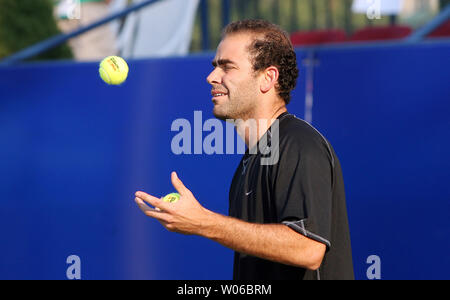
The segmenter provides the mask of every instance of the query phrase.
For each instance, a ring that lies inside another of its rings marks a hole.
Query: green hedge
[[[58,28],[53,13],[53,0],[0,0],[0,59],[13,54],[29,46],[61,33]],[[34,60],[71,59],[73,55],[71,50],[66,43],[30,59]]]

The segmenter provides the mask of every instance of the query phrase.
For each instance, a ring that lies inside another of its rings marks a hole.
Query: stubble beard
[[[239,89],[234,92],[229,91],[227,100],[219,104],[214,106],[213,115],[218,119],[224,121],[247,120],[253,117],[256,109],[256,87],[252,86],[252,82],[254,86],[254,81],[250,81],[244,88]]]

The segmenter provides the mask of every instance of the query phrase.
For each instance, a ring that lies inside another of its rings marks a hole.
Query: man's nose
[[[208,83],[212,85],[213,84],[221,84],[221,78],[220,73],[218,69],[219,68],[215,68],[209,75],[206,80],[207,80]]]

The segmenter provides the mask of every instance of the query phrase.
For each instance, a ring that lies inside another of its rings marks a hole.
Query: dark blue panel
[[[328,137],[336,149],[343,166],[352,236],[356,273],[358,278],[366,278],[366,258],[371,255],[378,255],[381,259],[383,279],[414,279],[449,278],[450,259],[447,254],[450,250],[450,225],[448,216],[450,211],[450,188],[448,184],[450,163],[448,152],[450,145],[450,80],[450,43],[409,46],[397,46],[366,48],[346,48],[318,51],[320,66],[316,68],[315,83],[314,123]]]
[[[240,155],[189,155],[173,155],[171,149],[171,140],[178,133],[171,131],[172,122],[180,117],[194,123],[194,111],[201,111],[203,121],[213,118],[210,89],[205,79],[211,70],[211,55],[184,59],[129,61],[130,74],[126,83],[119,87],[109,87],[99,80],[97,63],[39,64],[0,69],[0,136],[2,146],[0,150],[0,197],[1,201],[0,222],[3,244],[0,251],[0,278],[66,279],[66,258],[73,253],[81,258],[83,279],[135,279],[230,279],[232,274],[232,252],[208,240],[168,233],[157,223],[146,218],[137,208],[133,200],[135,190],[143,190],[160,197],[174,190],[170,182],[170,172],[175,170],[205,207],[227,215],[228,205],[228,189]],[[302,114],[302,96],[296,96],[295,105],[301,108],[297,114]],[[200,132],[204,138],[208,132]]]
[[[145,217],[134,205],[134,192],[141,189],[159,197],[174,190],[170,182],[170,172],[175,170],[204,206],[227,215],[229,185],[241,155],[173,155],[170,142],[177,133],[170,130],[173,121],[181,117],[194,123],[194,111],[201,111],[203,121],[213,118],[210,91],[206,78],[211,69],[211,55],[182,58],[130,61],[130,77],[121,87],[105,86],[98,77],[96,63],[37,64],[0,69],[0,224],[2,239],[0,250],[0,279],[66,279],[66,258],[73,253],[81,258],[83,279],[229,279],[232,275],[232,251],[206,239],[166,232],[158,223]],[[323,49],[318,51],[319,64],[315,69],[313,122],[332,143],[341,160],[346,184],[356,272],[358,278],[365,279],[366,258],[373,254],[381,256],[383,278],[447,278],[450,225],[448,218],[450,192],[447,183],[450,161],[446,154],[449,144],[449,44]],[[298,51],[302,75],[288,110],[300,117],[304,117],[305,73],[303,51]]]

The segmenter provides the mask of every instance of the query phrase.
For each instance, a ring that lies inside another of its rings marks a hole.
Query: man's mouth
[[[214,91],[214,89],[211,93],[211,94],[213,97],[213,99],[221,97],[229,95],[228,94],[228,93],[221,91]]]

